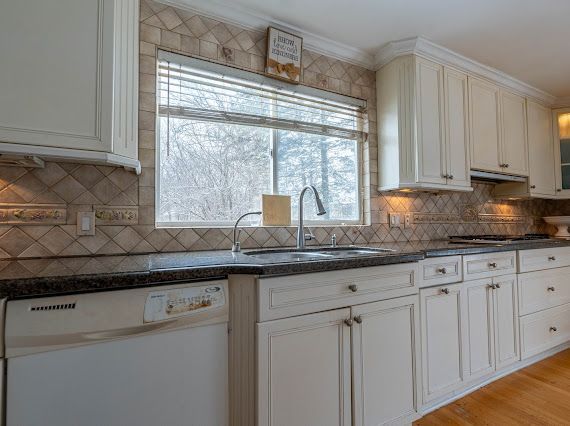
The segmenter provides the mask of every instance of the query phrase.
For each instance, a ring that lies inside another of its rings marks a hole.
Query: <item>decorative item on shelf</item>
[[[543,220],[547,223],[556,226],[558,229],[557,233],[553,236],[557,238],[570,239],[570,234],[568,231],[568,227],[570,224],[570,216],[550,216],[548,217],[543,217]]]
[[[302,38],[284,31],[272,27],[268,27],[267,34],[267,43],[266,66],[265,72],[269,76],[293,83],[300,83],[301,62],[302,50]]]
[[[262,194],[262,222],[263,226],[291,226],[291,197],[287,195],[276,195]]]

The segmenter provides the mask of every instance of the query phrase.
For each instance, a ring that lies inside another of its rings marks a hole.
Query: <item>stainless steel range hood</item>
[[[514,182],[525,183],[528,178],[520,176],[509,175],[498,173],[481,171],[477,170],[471,170],[470,174],[473,181],[478,181],[494,183]]]

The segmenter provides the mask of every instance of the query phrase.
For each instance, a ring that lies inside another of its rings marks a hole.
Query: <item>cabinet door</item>
[[[471,187],[470,176],[469,145],[468,116],[467,75],[453,70],[445,68],[444,73],[445,113],[446,166],[449,185],[465,187]]]
[[[526,115],[525,98],[506,91],[501,90],[501,129],[502,133],[501,142],[501,160],[503,171],[510,174],[524,175],[528,175],[528,147],[526,133]]]
[[[111,126],[113,75],[113,26],[114,0],[61,0],[56,3],[39,0],[31,0],[26,2],[6,2],[0,15],[0,55],[3,59],[2,65],[4,78],[0,79],[0,140],[15,143],[103,151],[111,151]]]
[[[350,309],[346,308],[326,312],[266,322],[257,324],[257,361],[258,365],[257,420],[257,426],[279,426],[304,425],[327,426],[332,425],[351,426],[351,395],[350,328],[345,322],[350,316]]]
[[[416,137],[418,166],[418,181],[424,183],[433,183],[446,184],[445,171],[445,150],[443,120],[444,109],[443,100],[443,67],[427,60],[416,58],[416,117],[417,133]]]
[[[496,286],[493,292],[494,324],[495,344],[495,362],[496,370],[503,368],[519,360],[520,360],[519,345],[519,328],[518,315],[517,292],[517,278],[515,274],[494,278],[492,283]]]
[[[384,301],[355,306],[351,311],[355,321],[353,327],[353,397],[354,425],[361,426],[380,425],[392,422],[399,424],[412,421],[416,417],[418,384],[419,350],[416,340],[418,334],[418,296],[408,296]]]
[[[423,376],[423,403],[433,400],[459,387],[463,381],[463,366],[461,350],[462,339],[460,315],[461,311],[460,292],[462,284],[457,284],[425,289],[420,290],[422,372]]]
[[[492,279],[483,279],[464,283],[462,298],[461,320],[463,325],[465,338],[463,342],[463,346],[465,363],[465,379],[473,379],[487,375],[494,371],[494,342],[492,292]]]
[[[469,111],[471,168],[486,171],[503,171],[500,167],[500,141],[499,98],[499,88],[493,84],[474,78],[468,77],[469,95]]]
[[[570,108],[557,109],[553,111],[553,121],[555,146],[555,162],[556,184],[556,196],[565,199],[570,198]]]
[[[531,194],[552,196],[556,194],[555,168],[554,143],[552,129],[551,110],[531,100],[527,100],[527,120],[529,156],[529,182]]]

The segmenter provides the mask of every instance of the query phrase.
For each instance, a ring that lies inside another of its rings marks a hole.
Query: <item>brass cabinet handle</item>
[[[554,332],[558,331],[557,330],[557,327],[553,326],[551,326],[549,330],[549,331]]]
[[[346,319],[345,318],[344,322],[347,326],[352,327],[353,323],[353,320],[350,318]]]
[[[553,286],[549,286],[548,288],[547,286],[547,291],[551,291],[553,292],[555,291],[555,287]]]
[[[556,257],[554,256],[549,256],[548,259],[548,261],[555,261],[556,259]]]
[[[488,267],[491,268],[495,268],[497,267],[497,263],[496,262],[492,262],[488,264]]]
[[[363,320],[362,319],[361,315],[358,315],[354,317],[354,321],[358,324],[361,324]]]
[[[446,268],[445,267],[441,267],[437,269],[437,272],[442,274],[446,274],[447,272]]]
[[[356,284],[352,284],[347,287],[353,292],[357,292],[358,291],[358,287]]]
[[[447,288],[442,288],[441,291],[441,293],[446,294],[446,295],[449,294],[449,289]]]

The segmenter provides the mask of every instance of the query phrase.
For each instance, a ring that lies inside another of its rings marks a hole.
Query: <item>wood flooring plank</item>
[[[508,426],[512,425],[523,426],[559,426],[570,425],[570,348],[553,356],[509,375],[481,388],[462,398],[425,416],[413,424],[417,426],[448,425],[493,426]]]

